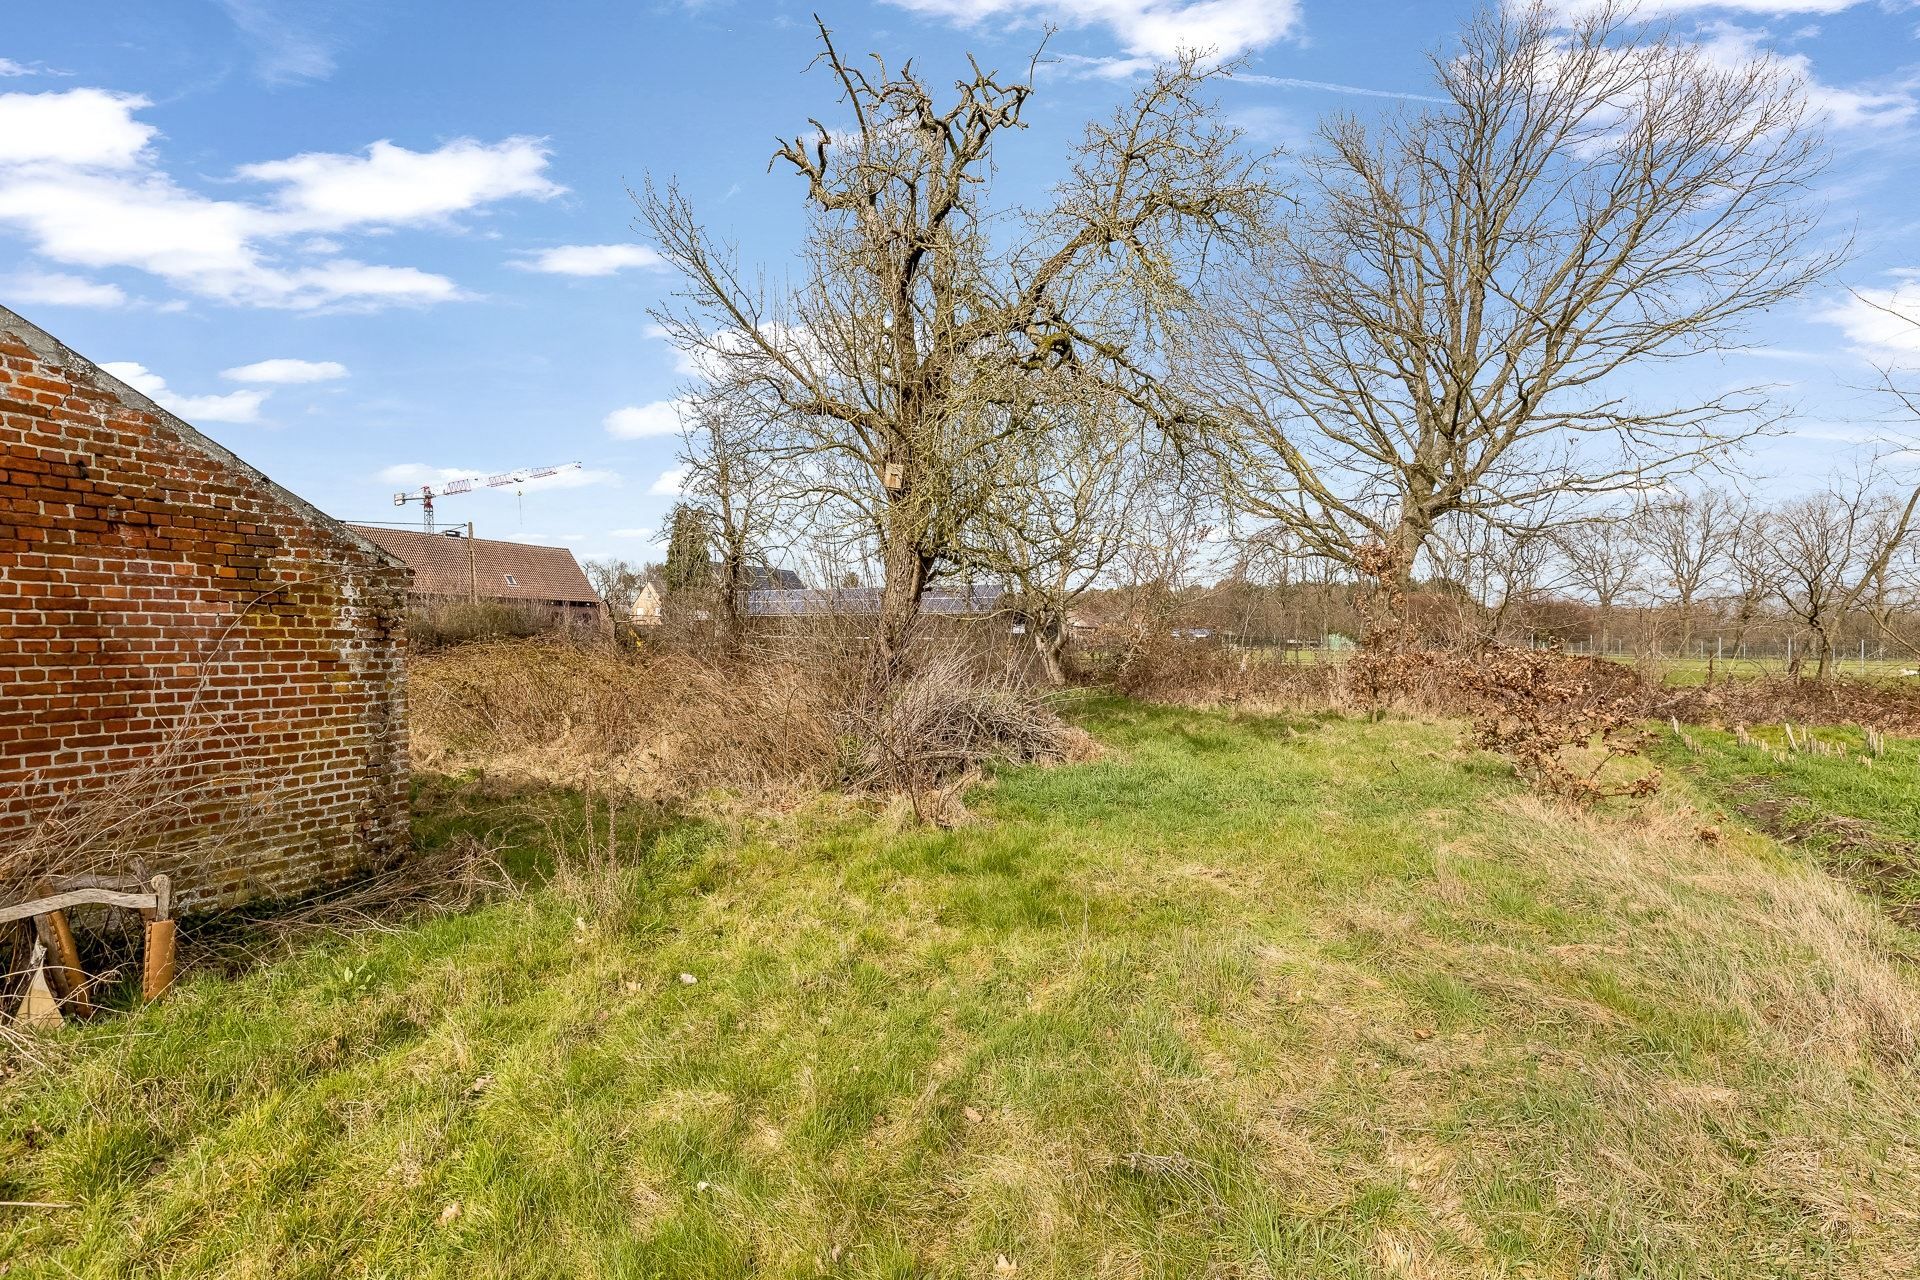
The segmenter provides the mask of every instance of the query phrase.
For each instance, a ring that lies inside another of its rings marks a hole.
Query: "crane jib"
[[[431,502],[435,497],[450,496],[467,492],[476,487],[501,487],[556,475],[565,470],[579,469],[583,464],[576,461],[555,466],[526,469],[484,477],[464,477],[445,482],[437,489],[429,485],[422,485],[417,492],[401,492],[394,495],[395,506],[415,501]]]

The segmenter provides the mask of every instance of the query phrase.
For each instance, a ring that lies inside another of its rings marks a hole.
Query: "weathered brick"
[[[183,905],[210,906],[307,889],[398,858],[407,840],[407,778],[402,617],[408,574],[396,561],[244,466],[235,465],[184,423],[134,403],[93,365],[0,307],[0,620],[0,833],[24,832],[41,812],[138,764],[170,740],[188,712],[218,714],[223,732],[194,740],[180,771],[200,803],[144,857],[172,874]],[[220,854],[191,865],[167,854],[167,841],[190,835],[202,848],[211,835]]]

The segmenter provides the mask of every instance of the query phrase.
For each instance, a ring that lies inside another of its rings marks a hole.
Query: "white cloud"
[[[66,273],[23,273],[0,281],[0,294],[10,301],[60,306],[89,307],[116,307],[125,305],[128,297],[118,286],[91,281]]]
[[[259,409],[270,392],[246,390],[220,395],[191,396],[178,393],[169,388],[163,377],[134,362],[105,362],[99,367],[189,422],[253,423],[259,421]]]
[[[1908,87],[1880,92],[1868,92],[1827,84],[1815,74],[1811,59],[1805,53],[1783,53],[1768,47],[1769,32],[1725,22],[1712,22],[1701,27],[1702,41],[1697,47],[1706,60],[1724,67],[1735,67],[1767,58],[1799,82],[1810,106],[1837,128],[1895,127],[1906,123],[1920,111],[1920,104]]]
[[[491,202],[512,197],[550,198],[565,191],[543,175],[550,151],[540,139],[512,136],[495,145],[461,138],[430,152],[415,152],[383,139],[370,145],[365,155],[307,152],[287,159],[241,166],[239,176],[281,187],[274,199],[279,224],[286,230],[337,231],[355,227],[403,225],[437,221]]]
[[[1920,270],[1895,272],[1896,282],[1888,287],[1859,289],[1819,313],[1820,319],[1840,327],[1857,352],[1873,361],[1905,368],[1920,368]]]
[[[1236,83],[1299,89],[1378,98],[1432,102],[1446,102],[1443,98],[1415,92],[1377,89],[1331,82],[1244,72],[1239,72],[1232,78]]]
[[[685,464],[667,470],[656,479],[647,491],[650,496],[683,496],[689,469]]]
[[[1107,64],[1114,74],[1133,74],[1153,61],[1168,58],[1183,49],[1210,49],[1224,58],[1265,47],[1293,33],[1299,21],[1299,0],[887,0],[892,5],[971,26],[990,21],[1005,26],[1051,22],[1070,27],[1102,25],[1112,32],[1132,58]]]
[[[673,352],[674,368],[676,373],[684,377],[693,378],[703,378],[707,376],[707,372],[697,354],[673,345],[669,331],[657,324],[650,324],[645,331],[645,336],[669,343]]]
[[[1797,81],[1811,108],[1835,128],[1888,128],[1906,124],[1920,113],[1920,101],[1914,93],[1920,82],[1912,77],[1877,91],[1832,85],[1819,78],[1807,54],[1783,52],[1773,46],[1773,34],[1766,29],[1742,26],[1723,15],[1751,15],[1763,18],[1799,15],[1832,15],[1861,5],[1867,0],[1642,0],[1635,13],[1648,18],[1694,13],[1702,16],[1693,47],[1710,62],[1732,69],[1762,59],[1770,60]],[[1548,8],[1568,23],[1617,0],[1548,0]],[[1508,0],[1509,9],[1527,8],[1534,0]]]
[[[135,112],[151,105],[147,98],[94,88],[80,88],[61,92],[0,94],[0,166],[49,163],[64,167],[124,169],[139,163],[157,129],[133,118]]]
[[[620,408],[606,415],[602,424],[609,435],[623,439],[635,439],[678,436],[682,431],[682,415],[684,401],[676,399]]]
[[[157,162],[151,145],[156,131],[135,116],[150,104],[143,98],[84,88],[62,93],[0,95],[0,223],[20,230],[43,258],[66,265],[95,268],[130,267],[157,276],[185,292],[234,304],[305,309],[436,303],[464,296],[451,279],[411,267],[370,264],[343,255],[340,244],[311,233],[438,223],[508,197],[546,198],[562,190],[542,176],[547,150],[534,139],[513,138],[491,145],[463,138],[426,153],[378,142],[363,155],[306,154],[243,168],[240,176],[277,187],[266,201],[209,198],[176,182]]]
[[[609,536],[624,539],[650,540],[653,536],[653,531],[645,528],[623,528],[609,531]]]
[[[218,0],[235,25],[256,52],[255,75],[268,85],[294,84],[324,79],[331,75],[335,66],[331,41],[291,21],[287,5],[270,3],[265,0]]]
[[[583,277],[605,276],[627,268],[651,268],[663,265],[660,255],[648,246],[627,244],[603,244],[599,245],[564,245],[538,251],[511,264],[524,270]]]
[[[35,76],[66,76],[73,73],[54,69],[41,62],[23,63],[10,58],[0,57],[0,78]]]
[[[348,371],[343,364],[332,361],[313,361],[291,358],[273,358],[225,370],[221,376],[227,380],[252,383],[287,384],[311,383],[339,379],[348,376]]]

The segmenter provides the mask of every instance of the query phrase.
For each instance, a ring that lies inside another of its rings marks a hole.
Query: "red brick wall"
[[[408,783],[402,623],[407,572],[195,434],[179,431],[135,397],[123,402],[85,360],[0,314],[0,852],[78,789],[93,794],[171,740],[188,742],[172,794],[190,797],[184,812],[156,818],[163,830],[144,832],[150,868],[170,872],[183,906],[211,906],[292,893],[391,861],[406,851]],[[202,851],[187,860],[177,846],[189,840]],[[212,731],[182,735],[187,720]]]

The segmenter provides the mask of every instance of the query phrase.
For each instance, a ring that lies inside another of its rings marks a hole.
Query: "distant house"
[[[635,597],[628,615],[629,622],[637,626],[659,626],[662,621],[662,594],[650,579],[644,583]]]
[[[415,601],[462,600],[505,602],[555,609],[571,624],[602,625],[606,607],[571,552],[565,548],[356,525],[350,528],[405,563],[414,573],[408,596]]]
[[[796,591],[805,590],[803,581],[797,573],[788,569],[778,569],[762,565],[747,567],[744,573],[749,594],[767,591]],[[661,624],[664,594],[652,577],[653,571],[649,570],[649,579],[636,595],[628,616],[628,621],[637,626],[656,626]],[[723,567],[716,561],[710,563],[710,569],[717,576]]]

